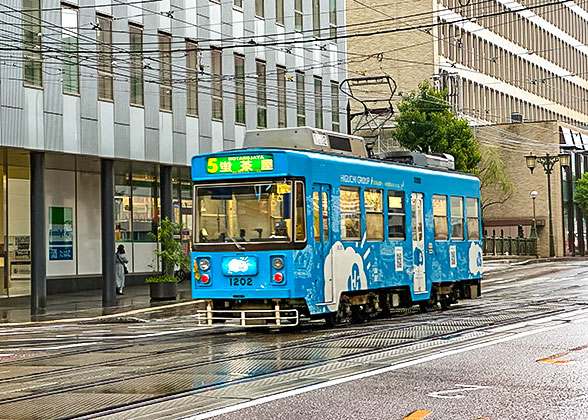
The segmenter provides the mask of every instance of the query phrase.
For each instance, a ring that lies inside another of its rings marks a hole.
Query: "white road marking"
[[[493,388],[489,386],[473,385],[464,385],[456,384],[457,388],[453,389],[433,392],[426,395],[434,398],[447,399],[456,399],[463,398],[466,396],[461,394],[465,392],[483,389],[488,389]]]
[[[555,329],[566,324],[561,324],[513,334],[488,341],[455,349],[445,351],[426,356],[374,370],[332,380],[268,396],[242,403],[196,415],[182,418],[182,420],[201,420],[223,415],[243,409],[290,397],[309,392],[353,381],[370,377],[404,368],[417,365],[449,356],[483,348],[502,343],[511,341]]]
[[[82,343],[78,343],[74,344],[58,346],[40,347],[26,347],[22,348],[14,347],[7,348],[11,351],[41,351],[58,350],[78,347],[82,347],[96,344],[99,342],[94,342]]]

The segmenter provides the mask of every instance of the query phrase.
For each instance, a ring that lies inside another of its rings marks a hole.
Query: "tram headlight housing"
[[[278,257],[277,257],[273,259],[272,264],[275,270],[281,270],[284,266],[284,262],[282,258]]]
[[[208,259],[204,258],[199,261],[199,267],[201,271],[208,271],[210,268],[210,262]]]

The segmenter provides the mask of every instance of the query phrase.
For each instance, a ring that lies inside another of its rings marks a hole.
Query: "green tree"
[[[588,214],[588,173],[584,173],[580,179],[576,181],[576,185],[574,197],[574,200],[576,203],[584,213],[584,214]]]
[[[398,105],[399,113],[396,118],[397,126],[393,133],[393,137],[401,146],[413,151],[425,153],[448,153],[454,156],[456,170],[475,174],[481,158],[478,144],[467,121],[457,116],[447,103],[447,91],[436,92],[426,81],[420,84],[417,92],[413,92]]]
[[[477,173],[480,180],[481,196],[481,205],[482,215],[484,214],[484,210],[493,205],[503,204],[512,197],[514,190],[514,184],[507,175],[505,165],[501,158],[497,148],[488,146],[480,148],[483,156],[481,161],[478,166]]]

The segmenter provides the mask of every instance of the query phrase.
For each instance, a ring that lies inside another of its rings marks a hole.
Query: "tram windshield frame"
[[[194,250],[234,251],[298,248],[306,242],[305,201],[304,182],[298,179],[280,177],[243,181],[206,182],[194,184],[193,200]],[[297,189],[302,189],[302,193],[297,193]],[[302,236],[299,230],[304,230]]]

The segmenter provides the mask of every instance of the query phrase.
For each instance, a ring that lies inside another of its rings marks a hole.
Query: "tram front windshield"
[[[221,243],[232,242],[238,245],[244,242],[290,242],[292,234],[292,182],[287,181],[244,184],[209,186],[195,186],[195,192],[197,217],[198,243]]]

